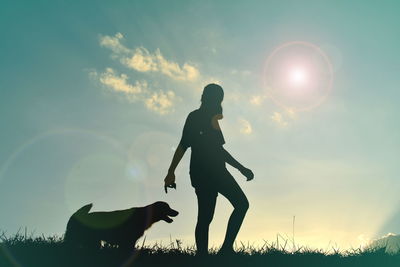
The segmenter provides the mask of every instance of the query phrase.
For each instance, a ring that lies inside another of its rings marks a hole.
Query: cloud
[[[242,70],[232,69],[231,72],[232,75],[239,75],[243,77],[246,77],[252,74],[251,71],[247,70]]]
[[[148,50],[142,47],[140,47],[135,49],[132,57],[122,57],[121,59],[121,63],[122,63],[126,66],[140,72],[157,71],[159,70],[158,65],[154,57],[150,54]]]
[[[293,109],[289,108],[288,108],[285,110],[287,115],[292,119],[296,119],[297,118],[297,114]]]
[[[267,97],[268,96],[262,95],[255,95],[250,98],[250,103],[255,106],[260,106],[264,101]]]
[[[180,65],[172,61],[167,60],[161,53],[158,48],[152,55],[147,49],[143,47],[139,47],[134,50],[133,56],[129,57],[125,57],[121,59],[121,62],[128,67],[140,72],[149,72],[147,71],[159,72],[171,78],[176,80],[189,81],[194,81],[198,79],[200,75],[197,68],[187,63],[183,64],[182,68]]]
[[[240,120],[239,118],[240,129],[240,133],[247,135],[251,134],[253,131],[252,127],[249,121],[246,120],[241,118]]]
[[[113,69],[111,68],[107,68],[105,72],[100,74],[99,77],[99,81],[113,90],[117,92],[122,92],[128,95],[136,95],[144,93],[147,89],[147,82],[143,81],[144,82],[137,81],[136,80],[135,85],[131,85],[131,84],[127,82],[128,78],[129,77],[125,74],[117,75]]]
[[[274,112],[272,116],[270,118],[276,123],[281,126],[287,126],[288,124],[288,122],[284,120],[284,119],[281,113],[277,112]]]
[[[165,93],[161,91],[160,92],[156,92],[154,93],[144,101],[147,108],[156,112],[163,115],[164,114],[169,113],[173,107],[173,104],[176,97],[175,98],[175,93],[172,91],[168,91]]]
[[[173,111],[174,103],[176,99],[174,92],[170,91],[165,92],[161,91],[156,92],[152,92],[146,81],[137,81],[133,84],[129,83],[127,74],[122,74],[118,75],[112,68],[108,68],[102,73],[98,73],[95,71],[90,72],[89,75],[114,92],[123,93],[130,102],[142,102],[148,109],[157,113],[161,115],[167,114]]]
[[[140,72],[153,72],[160,73],[175,80],[186,81],[194,81],[198,80],[200,76],[200,72],[193,64],[185,63],[181,66],[176,62],[166,59],[158,48],[154,53],[149,52],[145,47],[138,47],[134,49],[130,49],[120,43],[125,37],[120,33],[118,33],[114,36],[100,36],[100,45],[109,49],[113,52],[113,57],[118,59],[125,66]]]
[[[156,49],[153,54],[144,47],[129,48],[123,44],[124,37],[122,33],[117,33],[113,36],[105,35],[100,37],[99,42],[100,46],[111,50],[111,54],[112,58],[117,60],[126,67],[133,70],[144,73],[150,72],[159,73],[175,80],[184,81],[195,81],[200,79],[200,72],[194,65],[187,63],[181,65],[171,60],[166,59],[162,54],[160,49]],[[115,92],[124,94],[129,101],[134,102],[139,101],[143,102],[146,108],[162,115],[166,114],[172,111],[177,98],[174,92],[170,90],[166,91],[159,90],[155,91],[151,89],[146,81],[136,81],[130,84],[128,75],[124,74],[117,74],[113,68],[108,68],[102,73],[92,72],[90,75],[98,80],[101,84]]]
[[[367,247],[367,248],[374,249],[384,249],[386,253],[392,254],[400,252],[400,235],[392,234],[394,233],[390,233],[380,238],[375,240],[370,243]]]
[[[100,39],[100,45],[107,48],[111,49],[115,54],[125,53],[129,53],[131,51],[130,50],[120,43],[120,40],[124,38],[122,34],[120,33],[118,33],[114,36],[101,36]]]

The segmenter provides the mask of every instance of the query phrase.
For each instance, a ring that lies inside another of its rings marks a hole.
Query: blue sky
[[[255,180],[249,183],[236,171],[232,172],[249,198],[251,207],[239,236],[240,240],[260,243],[264,239],[274,241],[277,233],[291,235],[292,219],[296,215],[296,241],[306,245],[323,247],[333,242],[345,247],[361,245],[367,240],[392,232],[399,233],[398,161],[400,148],[398,76],[400,38],[397,32],[399,4],[395,1],[147,1],[99,1],[95,2],[67,1],[5,1],[0,11],[0,27],[3,37],[0,43],[1,90],[0,105],[1,132],[0,171],[0,228],[12,234],[24,226],[37,233],[62,234],[70,214],[83,205],[93,202],[95,210],[109,210],[145,205],[157,200],[164,200],[181,212],[172,225],[160,223],[148,232],[148,240],[169,240],[169,235],[192,244],[196,212],[196,199],[188,177],[188,154],[177,170],[178,191],[165,195],[162,190],[163,180],[187,114],[198,107],[202,88],[209,82],[219,82],[225,90],[224,115],[221,125],[227,143],[225,147],[256,174]],[[292,111],[277,105],[268,95],[263,76],[267,58],[275,48],[292,41],[302,41],[316,45],[327,55],[333,67],[333,86],[323,104],[306,111]],[[214,245],[221,242],[231,208],[226,200],[219,196],[216,216],[211,228],[211,240]]]

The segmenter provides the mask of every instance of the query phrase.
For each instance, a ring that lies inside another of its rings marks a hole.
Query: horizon
[[[0,12],[0,23],[4,38],[0,46],[0,64],[3,74],[1,79],[0,118],[2,122],[0,160],[0,230],[12,235],[24,226],[38,234],[63,234],[70,215],[82,206],[93,202],[93,211],[114,210],[144,206],[159,200],[165,201],[180,213],[171,224],[160,222],[145,232],[147,242],[181,240],[186,244],[193,244],[197,211],[196,196],[189,180],[189,150],[176,170],[177,189],[164,193],[163,182],[174,152],[180,140],[186,115],[199,107],[202,90],[208,83],[219,83],[224,89],[223,118],[220,122],[228,151],[256,175],[250,183],[235,169],[228,167],[249,200],[250,206],[237,240],[257,245],[276,240],[278,234],[295,239],[296,244],[320,248],[336,245],[342,248],[359,247],[390,233],[400,234],[398,159],[400,155],[400,126],[396,122],[400,109],[398,103],[400,36],[395,34],[400,21],[396,11],[400,6],[397,1],[386,1],[366,4],[362,1],[308,2],[280,1],[213,2],[175,1],[118,2],[100,1],[95,4],[62,1],[17,3],[9,1]],[[231,206],[220,194],[210,232],[210,244],[217,247],[222,243]]]

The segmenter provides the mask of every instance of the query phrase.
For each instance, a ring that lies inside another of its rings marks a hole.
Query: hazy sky
[[[10,234],[25,226],[36,234],[63,234],[69,216],[77,209],[88,203],[94,203],[94,210],[111,210],[146,205],[158,200],[166,201],[181,213],[172,224],[160,222],[147,232],[147,240],[168,242],[171,236],[192,245],[197,210],[195,193],[190,184],[188,170],[189,150],[177,170],[177,190],[166,195],[163,191],[163,181],[174,150],[179,141],[184,121],[188,113],[199,106],[202,88],[209,82],[219,82],[225,90],[224,115],[221,125],[226,141],[225,147],[239,160],[254,171],[255,179],[249,183],[235,170],[231,170],[250,200],[250,209],[238,238],[256,244],[276,240],[276,235],[292,236],[292,217],[296,215],[295,238],[299,244],[325,248],[335,243],[342,247],[358,246],[364,242],[390,232],[400,233],[399,188],[400,126],[398,122],[400,71],[399,1],[270,1],[5,1],[0,10],[0,27],[2,36],[0,44],[0,123],[0,229]],[[287,109],[273,101],[265,84],[267,58],[278,46],[293,41],[303,41],[319,47],[325,54],[332,66],[333,85],[325,101],[316,107],[303,111]],[[211,243],[218,245],[222,240],[232,206],[220,195],[211,231]]]

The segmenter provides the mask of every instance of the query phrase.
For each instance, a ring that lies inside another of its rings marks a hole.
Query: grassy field
[[[303,248],[299,248],[295,251],[288,251],[282,244],[279,248],[275,243],[270,244],[266,243],[263,247],[257,248],[242,244],[236,248],[237,254],[229,256],[220,256],[216,254],[216,249],[212,250],[210,255],[206,257],[196,257],[194,247],[182,247],[178,239],[166,246],[154,245],[150,247],[142,245],[130,253],[122,252],[116,247],[105,247],[94,250],[76,249],[68,249],[63,242],[61,237],[35,237],[17,234],[11,237],[2,236],[0,246],[0,266],[33,266],[37,267],[56,266],[136,266],[183,266],[187,267],[202,266],[222,266],[226,267],[241,266],[277,266],[281,267],[290,266],[317,266],[321,267],[330,266],[378,266],[400,266],[400,254],[392,255],[386,254],[383,249],[368,250],[356,249],[349,251],[342,251],[336,250],[328,252]]]

